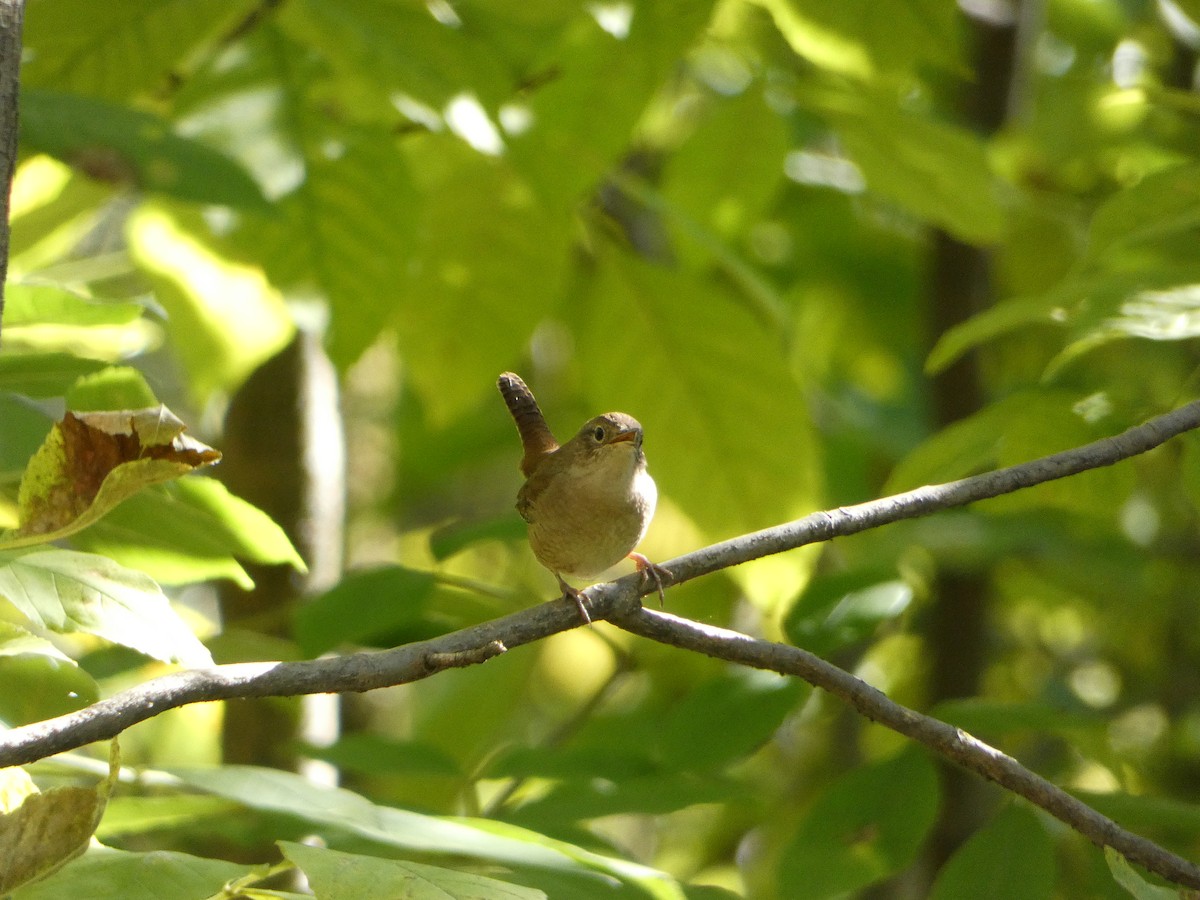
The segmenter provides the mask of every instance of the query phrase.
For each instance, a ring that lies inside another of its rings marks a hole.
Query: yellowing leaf
[[[0,895],[6,895],[19,885],[44,877],[85,851],[99,821],[115,781],[120,764],[115,742],[110,755],[110,775],[94,788],[71,786],[57,787],[40,793],[20,769],[0,770],[0,792],[5,800],[5,811],[0,814]],[[17,789],[4,789],[5,782]]]
[[[216,463],[221,453],[184,435],[185,425],[164,406],[139,410],[68,414],[55,425],[25,471],[18,494],[19,512],[19,537],[0,538],[0,546],[10,548],[49,541],[81,530],[137,491],[149,485],[177,478],[203,465]]]

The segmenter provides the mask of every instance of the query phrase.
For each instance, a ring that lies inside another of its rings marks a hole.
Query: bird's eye
[[[601,426],[597,426],[593,431],[593,435],[594,439],[598,442],[602,442],[605,436],[605,429]]]

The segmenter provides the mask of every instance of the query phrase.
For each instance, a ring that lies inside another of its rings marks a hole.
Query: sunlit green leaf
[[[1105,858],[1115,881],[1137,900],[1173,900],[1181,894],[1176,888],[1153,884],[1142,875],[1117,851],[1111,847],[1104,847]]]
[[[384,94],[400,92],[439,111],[456,95],[471,91],[493,109],[516,87],[495,46],[479,33],[473,8],[459,11],[471,25],[466,29],[437,21],[426,8],[371,0],[346,0],[335,5],[307,0],[288,4],[280,20],[283,28],[307,45],[319,47],[341,71],[356,78],[369,71],[375,79],[373,88]]]
[[[784,176],[784,159],[790,143],[785,123],[769,106],[760,85],[755,83],[737,97],[716,97],[709,107],[701,110],[702,117],[695,130],[670,159],[662,188],[663,198],[699,225],[724,238],[739,235],[755,223]],[[746,153],[747,146],[755,148],[753,153]]]
[[[1004,301],[978,314],[943,333],[926,360],[926,370],[931,374],[940,373],[970,350],[1013,331],[1035,325],[1064,325],[1066,318],[1065,311],[1057,305],[1057,297],[1045,296]]]
[[[158,401],[141,373],[130,367],[113,366],[93,374],[81,377],[71,388],[67,396],[67,406],[74,411],[125,410],[146,408],[156,405]]]
[[[106,557],[65,550],[53,549],[0,553],[0,594],[39,627],[62,633],[82,631],[137,650],[154,658],[195,666],[211,664],[210,655],[170,606],[158,586],[146,575],[124,568]]]
[[[851,0],[834,4],[804,3],[793,0],[758,0],[771,14],[779,30],[795,51],[817,65],[837,73],[864,77],[881,72],[908,69],[920,64],[931,64],[957,69],[963,66],[961,26],[953,5],[933,0]]]
[[[412,361],[412,378],[431,419],[441,423],[475,405],[484,391],[490,391],[498,373],[511,365],[513,349],[524,342],[561,296],[568,262],[568,223],[563,217],[552,215],[508,166],[432,138],[421,150],[458,163],[451,174],[430,186],[437,203],[423,205],[416,220],[418,236],[408,277],[388,287],[397,300],[395,326],[402,352]],[[425,166],[433,169],[431,156],[420,157]]]
[[[144,206],[132,219],[129,230],[130,250],[137,264],[154,287],[156,300],[168,311],[167,330],[189,374],[189,386],[194,396],[205,400],[216,389],[232,390],[255,368],[282,349],[295,333],[291,317],[277,291],[267,282],[261,270],[237,264],[217,256],[162,209]]]
[[[5,290],[4,323],[5,329],[22,326],[55,324],[81,326],[105,326],[126,324],[140,317],[144,309],[139,303],[111,302],[87,298],[63,288],[51,285],[9,284]]]
[[[508,145],[513,162],[554,212],[572,209],[583,193],[593,188],[631,142],[631,131],[654,94],[709,18],[711,4],[689,0],[655,0],[632,5],[627,35],[617,36],[603,29],[593,16],[580,16],[547,55],[541,69],[545,79],[523,104],[531,115],[530,127],[512,136]]]

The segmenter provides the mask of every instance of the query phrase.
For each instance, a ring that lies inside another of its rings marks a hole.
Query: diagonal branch
[[[197,702],[236,698],[361,691],[420,680],[447,668],[474,665],[513,648],[580,625],[575,605],[552,602],[426,641],[386,650],[311,661],[238,664],[174,673],[120,693],[71,714],[0,733],[0,767],[22,764],[116,735],[132,725],[171,708]],[[948,724],[893,703],[880,692],[846,672],[801,649],[641,609],[638,594],[654,590],[636,574],[587,590],[593,618],[608,618],[632,633],[729,661],[798,676],[844,700],[867,717],[913,739],[958,764],[1017,793],[1068,824],[1100,846],[1110,846],[1144,867],[1178,884],[1200,889],[1200,867],[1126,830],[996,750]],[[1186,431],[1200,427],[1199,400],[1112,437],[1020,465],[827,512],[706,547],[664,564],[675,584],[774,553],[997,496],[1121,461],[1149,450]]]
[[[968,770],[994,782],[1052,814],[1100,847],[1111,846],[1129,860],[1178,884],[1200,889],[1200,867],[1143,837],[1121,828],[1118,824],[1020,764],[1016,760],[958,728],[895,703],[868,683],[800,648],[752,638],[744,634],[641,608],[614,621],[619,627],[640,636],[735,663],[798,677],[839,698],[869,719],[906,736]]]

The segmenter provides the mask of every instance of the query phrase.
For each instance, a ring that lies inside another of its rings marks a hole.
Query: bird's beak
[[[631,442],[638,443],[639,432],[635,429],[631,429],[617,433],[611,440],[610,443],[625,442]]]

